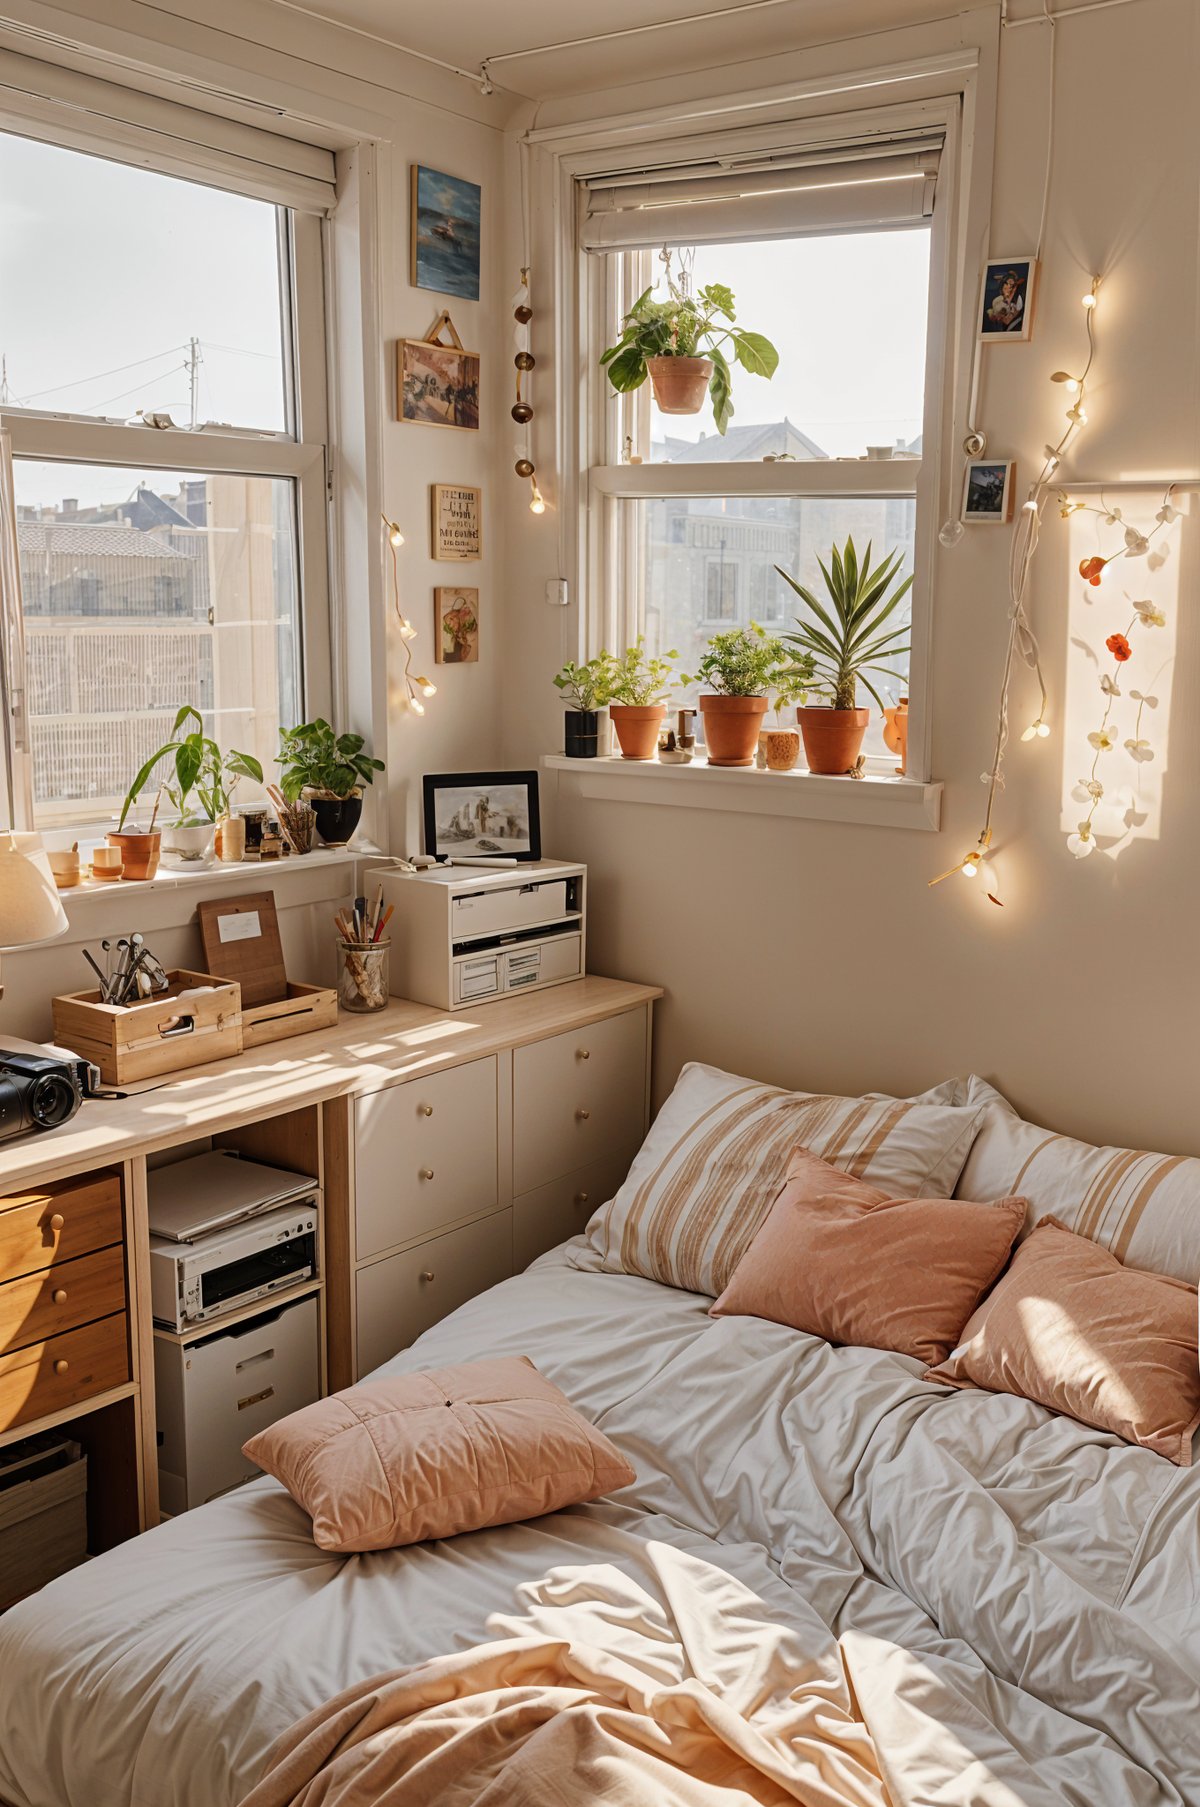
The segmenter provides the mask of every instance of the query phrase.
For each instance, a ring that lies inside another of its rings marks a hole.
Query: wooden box
[[[242,1008],[242,1037],[244,1049],[252,1049],[269,1042],[334,1026],[338,1019],[338,1002],[336,989],[293,982],[287,982],[286,997],[274,1001]]]
[[[168,972],[169,990],[139,1004],[123,1008],[102,1003],[97,989],[53,999],[54,1040],[98,1066],[104,1084],[122,1086],[237,1054],[243,1049],[241,994],[239,984],[178,968]],[[180,1011],[174,1000],[180,992],[196,988],[211,988]]]
[[[87,1459],[76,1443],[63,1439],[31,1439],[27,1450],[15,1447],[4,1453],[13,1459],[0,1472],[0,1612],[86,1559],[87,1551]],[[62,1466],[48,1466],[55,1458],[48,1444],[57,1442],[68,1458]]]

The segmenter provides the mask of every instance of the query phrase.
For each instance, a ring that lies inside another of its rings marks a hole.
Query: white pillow
[[[980,1110],[891,1099],[845,1098],[788,1092],[690,1062],[658,1115],[617,1196],[593,1215],[585,1234],[601,1270],[639,1274],[695,1293],[720,1294],[784,1183],[791,1150],[800,1145],[842,1170],[896,1197],[950,1197],[979,1122]]]

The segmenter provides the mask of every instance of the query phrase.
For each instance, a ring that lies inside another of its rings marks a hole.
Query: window
[[[18,813],[30,825],[45,829],[106,825],[141,763],[169,734],[178,707],[192,703],[219,744],[254,753],[266,767],[276,756],[279,729],[329,707],[324,342],[321,228],[317,213],[238,190],[236,167],[216,184],[0,131],[0,191],[7,199],[0,255],[0,406],[12,444],[13,533],[21,581],[20,619],[8,619]]]
[[[734,173],[736,150],[702,164],[594,175],[581,181],[581,240],[598,353],[616,337],[622,315],[648,286],[665,295],[664,265],[694,293],[715,281],[734,291],[738,323],[767,336],[779,351],[779,370],[770,382],[733,366],[734,415],[724,436],[717,433],[710,403],[692,417],[660,413],[649,385],[617,397],[605,381],[593,385],[590,488],[596,531],[591,563],[600,596],[592,627],[606,639],[644,634],[654,652],[677,647],[686,671],[719,627],[753,622],[785,632],[800,606],[776,566],[822,594],[819,560],[851,535],[860,553],[899,550],[918,581],[891,626],[923,606],[917,510],[926,422],[930,292],[940,138],[925,126],[887,140],[758,153]],[[875,710],[865,749],[879,773],[895,771]],[[907,654],[876,684],[888,702],[910,692]]]

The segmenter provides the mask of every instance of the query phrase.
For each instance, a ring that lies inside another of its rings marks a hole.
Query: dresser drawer
[[[76,1405],[127,1381],[130,1377],[126,1313],[122,1312],[0,1357],[0,1428],[8,1429]]]
[[[420,1080],[408,1081],[355,1100],[356,1251],[360,1261],[405,1241],[429,1235],[462,1218],[494,1210],[497,1203],[497,1060],[491,1056]]]
[[[584,1230],[594,1212],[617,1193],[628,1172],[630,1158],[612,1153],[598,1161],[514,1199],[513,1208],[513,1271],[521,1272],[540,1255]]]
[[[121,1241],[123,1235],[120,1178],[114,1173],[77,1180],[0,1200],[0,1279],[10,1279],[37,1271]]]
[[[645,1135],[646,1009],[640,1008],[569,1033],[557,1035],[513,1051],[514,1194],[521,1195],[608,1155],[623,1157],[628,1165]]]
[[[57,1261],[51,1270],[16,1279],[0,1286],[0,1356],[29,1345],[51,1339],[77,1327],[124,1310],[126,1298],[123,1248],[118,1245],[69,1261]]]
[[[507,1210],[360,1269],[356,1277],[358,1375],[370,1372],[470,1298],[512,1274],[512,1213]]]

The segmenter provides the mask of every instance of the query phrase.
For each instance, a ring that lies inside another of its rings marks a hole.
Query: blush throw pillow
[[[1200,1425],[1200,1366],[1198,1362],[1197,1289],[1183,1282],[1125,1267],[1115,1255],[1047,1216],[1019,1247],[1009,1270],[971,1318],[950,1358],[927,1372],[925,1379],[960,1387],[1012,1393],[1190,1467],[1192,1435]]]
[[[800,1143],[842,1171],[896,1196],[949,1198],[976,1131],[981,1111],[888,1098],[851,1098],[788,1092],[696,1063],[687,1064],[663,1106],[616,1197],[598,1210],[586,1227],[590,1255],[603,1271],[637,1274],[682,1289],[714,1296],[721,1292],[757,1232],[784,1181],[791,1152]]]
[[[897,1199],[844,1173],[802,1147],[792,1153],[785,1182],[755,1238],[711,1310],[713,1316],[750,1315],[788,1325],[835,1343],[889,1350],[932,1363],[943,1361],[981,1298],[1003,1268],[1025,1216],[1025,1200],[1012,1198],[984,1205],[954,1199]]]
[[[343,1553],[389,1548],[538,1516],[630,1484],[636,1473],[617,1449],[524,1357],[502,1358],[369,1381],[305,1407],[264,1430],[245,1444],[243,1453],[277,1479],[312,1518],[314,1542],[322,1549]]]

